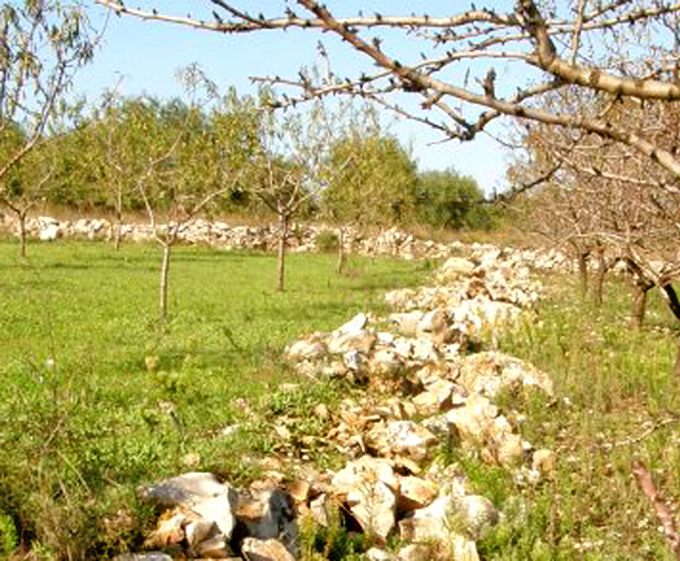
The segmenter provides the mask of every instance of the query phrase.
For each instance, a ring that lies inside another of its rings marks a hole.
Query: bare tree
[[[566,131],[540,125],[531,127],[525,132],[524,143],[527,154],[522,164],[514,167],[513,173],[541,176],[552,169],[552,187],[533,197],[533,217],[549,235],[564,235],[563,222],[569,221],[572,235],[588,253],[597,255],[599,263],[594,295],[601,300],[603,274],[616,260],[624,262],[632,280],[634,295],[631,314],[634,325],[640,326],[644,318],[646,297],[651,287],[658,286],[666,297],[672,312],[676,315],[671,282],[680,269],[675,241],[679,231],[680,193],[675,186],[676,177],[661,168],[649,167],[647,159],[628,147],[596,136],[575,135]],[[621,100],[607,108],[611,122],[632,121],[638,123],[638,129],[657,143],[671,148],[678,136],[677,109],[671,105],[648,105],[630,100]],[[591,102],[591,111],[598,105]],[[587,271],[583,262],[583,273]]]
[[[232,190],[241,176],[238,170],[230,166],[229,154],[218,154],[216,148],[219,144],[215,138],[216,130],[199,104],[176,102],[164,107],[148,103],[136,105],[136,115],[127,123],[143,133],[144,141],[134,143],[131,161],[139,162],[133,189],[143,202],[156,241],[162,249],[159,288],[160,321],[165,322],[168,317],[168,289],[172,249],[177,243],[188,222],[205,210],[220,197]]]
[[[343,44],[363,54],[368,64],[351,77],[332,75],[316,81],[304,72],[296,79],[268,78],[270,83],[297,90],[299,95],[282,99],[282,104],[333,94],[362,95],[397,113],[439,130],[448,139],[471,140],[501,115],[585,131],[630,147],[679,178],[680,162],[674,153],[629,126],[614,124],[607,117],[562,112],[544,101],[546,94],[570,86],[598,93],[613,99],[626,98],[644,99],[652,103],[680,100],[680,87],[670,74],[674,65],[675,16],[680,10],[680,3],[662,0],[650,4],[615,1],[608,2],[583,0],[546,5],[530,0],[519,0],[501,12],[496,2],[443,16],[374,14],[336,15],[336,9],[311,0],[262,4],[254,13],[238,3],[213,0],[194,16],[168,12],[165,3],[146,10],[130,8],[117,0],[95,0],[117,13],[222,33],[243,34],[295,28],[328,32],[342,40]],[[637,59],[613,57],[611,45],[629,36],[646,42]],[[400,93],[419,101],[419,106],[402,101]],[[385,29],[401,32],[404,37],[384,33]]]
[[[318,202],[320,193],[328,179],[327,157],[329,146],[329,140],[325,109],[320,102],[315,104],[307,115],[300,113],[291,113],[281,116],[265,106],[269,103],[265,92],[260,122],[261,140],[257,156],[251,161],[255,174],[255,181],[251,186],[252,193],[271,211],[276,214],[278,222],[278,240],[277,291],[283,291],[285,287],[286,254],[292,219]]]

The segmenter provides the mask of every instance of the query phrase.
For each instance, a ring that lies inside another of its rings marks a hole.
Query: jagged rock
[[[193,472],[165,480],[153,486],[139,489],[138,493],[143,500],[166,507],[180,507],[187,508],[203,517],[206,521],[214,521],[222,533],[229,539],[235,525],[235,519],[232,511],[236,501],[236,493],[230,485],[221,483],[210,473]]]
[[[377,426],[369,432],[368,438],[372,444],[382,456],[403,455],[409,456],[417,460],[422,460],[426,458],[431,447],[437,444],[438,440],[434,434],[424,427],[412,421],[392,421],[383,426]]]
[[[400,355],[390,348],[380,348],[373,355],[370,362],[370,368],[373,373],[384,376],[392,376],[402,371],[404,367],[404,362]]]
[[[288,357],[294,360],[317,360],[323,357],[327,352],[326,345],[321,340],[315,339],[303,339],[294,343],[287,349],[286,353]]]
[[[181,543],[185,538],[185,525],[187,521],[187,513],[180,509],[174,509],[171,511],[167,511],[159,518],[156,528],[147,538],[144,544],[146,548],[165,548],[169,546]]]
[[[463,406],[451,409],[445,416],[450,425],[454,425],[459,434],[461,439],[474,445],[483,445],[487,432],[493,421],[498,415],[498,409],[484,396],[477,394],[472,394],[467,397]]]
[[[433,482],[418,477],[410,476],[405,476],[400,479],[400,490],[398,506],[400,511],[408,511],[422,508],[432,503],[439,491],[438,486]]]
[[[451,317],[442,309],[435,309],[425,314],[417,325],[416,334],[416,338],[428,338],[439,344],[446,344],[458,340],[460,332],[452,325]]]
[[[342,354],[352,351],[365,354],[369,353],[373,347],[377,339],[376,335],[368,330],[363,329],[351,332],[343,332],[331,334],[327,344],[329,352],[336,354]]]
[[[368,315],[364,313],[359,313],[350,320],[337,329],[335,333],[339,335],[357,333],[363,331],[369,325],[370,319]]]
[[[450,547],[449,558],[456,559],[478,559],[475,543],[487,528],[497,523],[499,515],[489,500],[480,496],[472,495],[461,497],[455,497],[443,495],[426,508],[415,510],[411,516],[400,521],[399,526],[401,538],[419,542],[430,542],[437,543],[444,547]]]
[[[491,398],[495,397],[501,389],[520,390],[527,387],[536,387],[550,396],[554,393],[552,382],[548,376],[533,366],[517,358],[498,352],[483,352],[474,354],[466,358],[462,365],[460,375],[460,381],[469,391],[481,393]]]
[[[242,554],[247,561],[295,561],[295,557],[290,553],[282,543],[275,539],[261,539],[250,537],[244,539],[242,546]]]
[[[426,386],[426,390],[417,395],[413,399],[413,403],[420,414],[427,416],[449,410],[453,405],[453,398],[456,388],[455,384],[447,380],[440,379],[436,379]]]
[[[461,441],[467,445],[481,450],[483,459],[491,463],[497,463],[510,467],[520,462],[523,458],[526,446],[520,435],[513,432],[513,428],[505,417],[499,414],[497,407],[481,394],[473,393],[465,401],[464,406],[451,409],[446,415],[446,419],[455,430]]]
[[[302,479],[298,479],[288,486],[288,492],[293,499],[297,503],[306,503],[309,497],[311,489],[311,484],[307,481]]]
[[[395,526],[396,505],[399,482],[389,462],[368,456],[364,456],[357,461],[348,463],[346,467],[335,475],[332,482],[336,495],[348,504],[351,513],[367,534],[382,540],[386,539],[389,534]]]
[[[400,334],[406,337],[416,337],[418,327],[422,320],[425,314],[421,311],[415,310],[409,312],[395,313],[391,314],[388,318],[391,323],[395,324]]]
[[[432,340],[421,338],[417,338],[412,340],[412,359],[418,361],[425,363],[426,362],[435,362],[441,359],[441,355],[436,345]]]
[[[275,539],[280,541],[295,557],[297,550],[298,530],[293,498],[286,492],[277,488],[268,488],[266,485],[264,489],[259,490],[251,488],[246,496],[239,497],[239,504],[236,513],[237,518],[245,524],[249,536],[263,540]]]

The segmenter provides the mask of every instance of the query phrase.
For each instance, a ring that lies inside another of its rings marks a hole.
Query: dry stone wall
[[[384,255],[397,256],[404,259],[442,259],[469,252],[480,255],[485,255],[487,259],[496,259],[498,253],[504,253],[504,259],[511,258],[534,269],[547,270],[571,270],[572,262],[558,250],[501,250],[490,244],[465,244],[458,242],[446,244],[417,238],[411,234],[393,228],[376,235],[369,235],[357,229],[348,228],[343,233],[344,245],[346,252],[367,255]],[[203,219],[196,219],[185,224],[180,230],[179,241],[188,244],[208,245],[228,250],[233,249],[275,251],[278,243],[278,229],[275,225],[252,226],[234,226],[221,221],[210,221]],[[71,238],[106,241],[113,239],[114,225],[106,219],[95,219],[59,220],[46,216],[28,219],[26,226],[29,237],[46,242],[62,238]],[[308,224],[298,224],[293,227],[287,243],[292,252],[313,252],[318,250],[317,240],[320,233],[334,230],[331,226]],[[122,239],[136,242],[153,240],[154,234],[152,227],[145,223],[123,224]],[[18,226],[10,215],[0,215],[0,229],[11,234],[17,234]]]
[[[553,400],[551,377],[529,364],[495,350],[476,352],[483,344],[494,346],[491,334],[511,322],[531,320],[533,308],[540,297],[541,285],[530,278],[526,263],[515,252],[477,251],[468,258],[452,257],[435,273],[433,286],[387,293],[386,300],[395,312],[383,318],[361,313],[331,333],[313,333],[291,344],[284,353],[294,368],[309,379],[342,378],[364,390],[345,400],[333,411],[320,402],[312,414],[331,423],[323,441],[341,451],[347,463],[338,471],[322,470],[309,463],[292,466],[293,478],[283,476],[276,462],[269,476],[245,489],[236,489],[207,473],[189,473],[140,489],[140,497],[165,509],[145,546],[158,552],[146,554],[121,556],[117,559],[169,559],[161,555],[220,558],[281,561],[299,559],[299,522],[304,519],[323,529],[339,519],[349,528],[367,535],[373,546],[364,553],[367,560],[407,561],[421,559],[479,560],[475,542],[503,516],[489,499],[474,492],[461,465],[442,460],[442,448],[453,448],[510,471],[519,485],[535,485],[552,473],[555,459],[551,450],[535,448],[522,434],[522,413],[500,405],[499,397],[535,391]],[[275,419],[272,429],[284,446],[294,446],[293,432],[300,419],[290,417]],[[400,537],[401,549],[395,553],[384,547],[392,536]]]

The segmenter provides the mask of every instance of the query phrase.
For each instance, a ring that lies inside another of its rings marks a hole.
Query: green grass
[[[299,379],[281,362],[280,349],[306,332],[333,329],[361,310],[385,311],[381,296],[388,288],[424,284],[432,264],[352,258],[350,275],[336,276],[334,255],[291,255],[287,293],[275,293],[276,259],[269,255],[220,252],[206,248],[179,248],[172,264],[170,323],[160,327],[157,321],[158,250],[153,246],[127,245],[119,254],[104,244],[58,243],[30,246],[29,262],[17,261],[13,244],[0,245],[0,559],[20,543],[30,544],[40,559],[95,559],[138,546],[155,515],[135,499],[135,486],[185,471],[210,470],[238,486],[263,474],[259,459],[302,454],[300,447],[283,444],[271,430],[271,423],[287,421],[294,438],[326,435],[328,422],[307,414],[320,401],[332,407],[352,389],[339,384],[314,384]],[[628,326],[629,293],[623,282],[610,281],[601,310],[581,301],[572,278],[548,276],[549,297],[540,304],[537,321],[500,335],[500,349],[532,362],[552,375],[557,400],[549,403],[535,396],[505,396],[500,405],[525,411],[524,436],[536,446],[556,450],[557,465],[554,477],[535,486],[519,485],[505,469],[487,466],[455,449],[441,451],[449,460],[458,462],[478,492],[490,498],[503,513],[502,522],[478,543],[483,560],[604,560],[673,559],[650,507],[630,472],[634,460],[644,460],[665,498],[680,504],[680,385],[673,373],[679,326],[656,297],[651,300],[647,326],[638,332]],[[309,559],[318,559],[325,547],[333,558],[357,558],[356,545],[337,527],[328,536],[304,530]],[[342,459],[330,447],[306,447],[305,455],[318,465],[338,468]],[[280,383],[298,382],[295,391],[282,391]],[[240,427],[228,436],[222,431],[231,424]],[[147,358],[156,362],[156,368],[146,368]]]
[[[286,293],[275,293],[276,258],[270,255],[221,252],[207,248],[177,248],[171,267],[170,322],[158,325],[157,292],[159,252],[151,245],[126,245],[118,254],[105,244],[61,243],[29,246],[29,261],[18,261],[13,244],[0,244],[0,529],[3,545],[12,542],[7,519],[13,520],[22,541],[63,558],[97,558],[134,545],[153,516],[134,499],[135,486],[185,471],[212,470],[236,485],[259,475],[258,457],[276,454],[278,444],[265,423],[275,415],[339,399],[343,388],[326,384],[314,385],[296,378],[281,361],[281,349],[305,333],[335,328],[361,310],[384,311],[382,294],[390,288],[422,284],[432,265],[425,263],[352,258],[349,275],[336,276],[334,255],[290,255]],[[287,394],[277,391],[279,382],[302,382],[299,390]],[[237,423],[241,428],[232,435],[223,434],[224,428]],[[309,425],[304,430],[321,434],[325,427]],[[157,363],[149,370],[147,360]]]
[[[495,492],[506,519],[479,545],[483,558],[503,560],[582,559],[595,560],[674,559],[658,529],[659,523],[631,474],[634,460],[643,460],[651,471],[664,497],[680,505],[680,423],[674,420],[679,411],[680,395],[673,368],[677,346],[675,335],[677,324],[655,296],[652,300],[646,328],[637,332],[628,326],[629,293],[622,281],[609,282],[605,304],[600,310],[580,300],[573,280],[560,276],[547,279],[551,296],[540,307],[538,323],[528,324],[502,337],[501,350],[526,359],[552,374],[558,400],[548,406],[540,402],[519,404],[528,411],[524,434],[535,445],[556,450],[557,466],[554,479],[527,489],[509,482],[504,494],[497,493],[499,474],[483,466],[473,470],[473,481],[481,492]],[[670,422],[654,430],[646,429],[665,420]]]

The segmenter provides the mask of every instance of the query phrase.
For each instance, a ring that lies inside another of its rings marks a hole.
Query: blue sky
[[[229,36],[156,22],[143,21],[129,16],[110,16],[103,42],[92,64],[79,74],[75,86],[76,91],[94,99],[105,89],[120,83],[124,93],[130,95],[145,93],[166,97],[181,94],[181,88],[175,77],[177,70],[196,61],[211,79],[224,88],[234,84],[240,93],[253,93],[255,89],[248,79],[253,76],[295,76],[302,65],[313,65],[316,59],[315,45],[322,38],[329,48],[334,66],[350,75],[364,59],[349,48],[317,32],[261,32],[245,35]],[[444,169],[452,166],[461,172],[473,176],[487,193],[496,188],[503,190],[507,153],[490,139],[483,135],[473,142],[462,144],[454,141],[431,145],[442,138],[424,126],[406,121],[390,121],[392,131],[407,145],[411,146],[420,169]],[[371,3],[371,11],[385,9],[384,13],[422,13],[422,1],[393,0]],[[447,14],[445,7],[449,2],[435,0],[427,3],[430,15]],[[179,14],[186,13],[181,6],[209,6],[208,0],[178,1],[168,4],[178,6]],[[105,10],[97,5],[93,10],[95,23],[100,24],[105,18]],[[344,0],[342,9],[350,12],[360,4],[357,0]],[[390,46],[391,36],[386,36],[386,48]],[[511,70],[500,68],[500,74]]]

